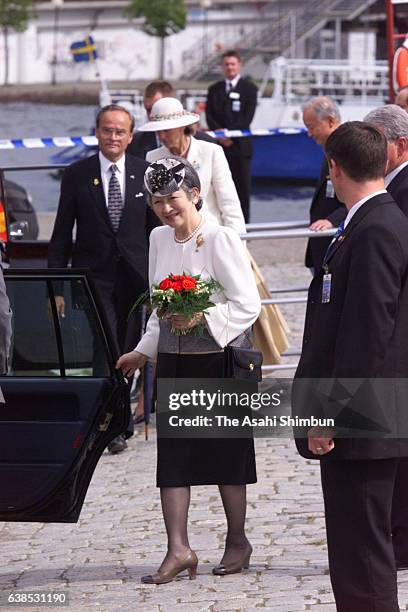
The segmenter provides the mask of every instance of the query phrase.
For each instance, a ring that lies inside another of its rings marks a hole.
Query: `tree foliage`
[[[0,0],[0,26],[15,30],[20,32],[24,31],[27,27],[28,20],[30,16],[30,11],[33,5],[33,0]]]
[[[125,12],[128,17],[135,18],[145,17],[145,21],[143,27],[143,31],[150,35],[163,38],[179,32],[185,28],[187,19],[187,11],[185,5],[184,0],[131,0]]]
[[[0,27],[3,33],[4,42],[5,68],[4,82],[7,86],[9,78],[9,31],[13,30],[18,32],[22,32],[27,29],[28,22],[33,4],[33,0],[0,0]]]

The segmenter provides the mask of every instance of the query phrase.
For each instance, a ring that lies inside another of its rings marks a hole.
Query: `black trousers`
[[[402,458],[399,463],[396,478],[392,506],[392,527],[393,543],[395,558],[398,564],[408,566],[408,458]]]
[[[251,157],[234,156],[228,154],[228,149],[224,149],[231,172],[234,183],[237,190],[240,201],[243,214],[244,215],[245,223],[249,223],[250,215],[250,205],[251,183]]]
[[[397,589],[397,578],[391,534],[391,506],[399,459],[382,459],[378,460],[321,460],[321,474],[325,511],[330,575],[338,612],[399,612]]]
[[[114,282],[97,279],[95,279],[96,284],[112,333],[116,346],[119,355],[134,349],[140,338],[141,332],[142,320],[140,312],[136,313],[128,321],[128,316],[133,304],[146,287],[142,279],[137,277],[132,269],[123,261],[119,261],[117,267],[116,274]],[[133,419],[131,415],[125,434],[128,438],[132,435],[134,430]],[[130,378],[128,388],[128,401],[130,410],[130,390],[132,381]],[[94,352],[97,352],[97,347],[94,347]]]

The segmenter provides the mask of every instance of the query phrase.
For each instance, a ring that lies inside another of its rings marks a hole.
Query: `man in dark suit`
[[[322,163],[321,172],[310,207],[310,224],[309,229],[316,232],[339,226],[347,214],[345,207],[338,199],[329,176],[327,160],[325,158]],[[316,143],[324,147],[328,137],[339,126],[341,121],[339,108],[331,98],[322,96],[313,98],[303,107],[303,121],[310,137],[314,139]],[[313,274],[318,272],[321,268],[324,255],[332,239],[320,237],[308,240],[305,258],[305,266],[310,268]]]
[[[241,64],[240,56],[237,51],[231,50],[223,53],[221,66],[226,78],[210,86],[207,97],[206,116],[208,127],[212,130],[222,129],[241,130],[248,130],[255,113],[257,101],[257,88],[254,84],[240,76]],[[237,190],[245,220],[249,223],[250,211],[251,174],[251,159],[253,152],[251,137],[244,137],[240,138],[220,138],[219,141],[223,147],[229,164],[234,182]]]
[[[385,179],[385,185],[387,190],[404,213],[408,217],[408,113],[396,105],[387,105],[372,111],[365,117],[365,121],[376,126],[382,130],[387,140],[388,159],[387,172]],[[397,569],[408,569],[408,458],[400,460],[398,468],[394,492],[392,512],[392,524],[393,544]]]
[[[136,130],[130,143],[127,148],[127,152],[144,160],[148,152],[163,146],[156,132],[140,132]],[[143,103],[147,116],[150,121],[153,104],[160,99],[164,97],[176,97],[176,93],[173,87],[169,82],[161,80],[155,80],[148,84],[144,90],[143,99]],[[217,140],[209,135],[202,131],[198,131],[194,133],[195,138],[199,140],[204,140],[218,144]],[[192,129],[196,126],[188,126]]]
[[[65,268],[71,258],[73,267],[85,267],[91,270],[115,338],[118,352],[122,353],[136,345],[138,338],[134,337],[138,333],[129,334],[127,316],[136,298],[148,288],[148,246],[150,230],[161,223],[146,202],[143,187],[144,170],[148,166],[145,162],[124,153],[132,138],[133,118],[127,110],[117,105],[109,105],[100,110],[96,119],[96,134],[99,144],[99,154],[73,164],[66,169],[62,178],[60,200],[54,228],[49,247],[49,268]],[[125,439],[120,438],[111,443],[110,452],[119,452],[126,447]],[[64,317],[65,302],[63,296],[56,296],[57,310]],[[72,231],[76,224],[76,241],[72,244]]]
[[[304,401],[305,396],[293,394],[295,413],[325,410],[326,415],[335,417],[334,429],[324,428],[324,424],[308,427],[307,437],[297,440],[298,450],[304,457],[321,459],[321,472],[325,509],[330,574],[338,612],[398,612],[397,581],[391,534],[391,507],[395,480],[400,459],[408,456],[408,437],[389,425],[405,423],[407,414],[407,396],[402,378],[408,370],[408,344],[405,339],[408,326],[408,220],[384,188],[384,177],[387,160],[387,143],[383,134],[375,127],[362,122],[350,122],[344,124],[331,134],[325,145],[331,179],[337,194],[348,210],[343,231],[333,241],[326,255],[324,267],[312,280],[309,292],[302,352],[295,378],[295,388],[314,384],[314,401]],[[315,391],[328,381],[332,390],[327,401]],[[369,430],[373,424],[373,434],[358,437],[356,426],[359,422],[371,424],[357,427]],[[386,427],[377,427],[378,414],[385,421]],[[369,393],[373,387],[378,391],[378,401]],[[357,415],[356,407],[365,411],[363,415]],[[348,428],[342,438],[340,426]],[[383,433],[391,430],[390,438]]]

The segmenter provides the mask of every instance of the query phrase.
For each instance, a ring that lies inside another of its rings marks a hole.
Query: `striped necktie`
[[[117,165],[113,164],[110,166],[111,176],[109,183],[108,196],[108,212],[111,223],[113,228],[115,232],[117,231],[120,223],[122,212],[123,207],[123,203],[120,186],[116,173],[118,170]]]

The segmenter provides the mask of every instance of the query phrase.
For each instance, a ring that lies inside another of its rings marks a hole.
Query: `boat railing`
[[[378,61],[359,64],[345,60],[327,60],[293,59],[280,57],[272,60],[265,74],[258,94],[263,98],[269,80],[273,79],[274,85],[271,101],[275,104],[282,104],[282,102],[294,102],[298,100],[306,100],[312,96],[323,95],[330,95],[339,102],[350,101],[364,105],[370,102],[385,100],[388,96],[388,61]]]
[[[251,231],[244,234],[240,234],[241,238],[246,241],[258,240],[292,238],[313,238],[328,237],[334,235],[335,229],[330,229],[318,231],[311,231],[306,228],[296,228],[292,229],[275,229],[260,231]]]
[[[270,222],[265,222],[246,224],[246,229],[247,233],[256,231],[275,230],[280,229],[307,228],[310,224],[308,220],[300,220],[296,221]]]
[[[335,228],[319,231],[312,231],[308,229],[310,223],[306,220],[301,220],[297,221],[275,222],[246,224],[246,234],[241,234],[241,238],[247,241],[255,240],[299,238],[311,238],[315,239],[323,237],[333,236],[337,232]],[[272,296],[276,294],[287,294],[302,293],[305,295],[286,297],[272,297],[261,300],[263,305],[272,304],[276,305],[291,304],[305,304],[307,301],[306,293],[309,287],[281,287],[277,289],[271,288],[270,291]],[[262,368],[264,374],[266,375],[281,371],[293,370],[297,368],[297,362],[289,362],[280,364],[266,365]],[[300,350],[288,350],[282,353],[282,357],[289,357],[300,356]]]

